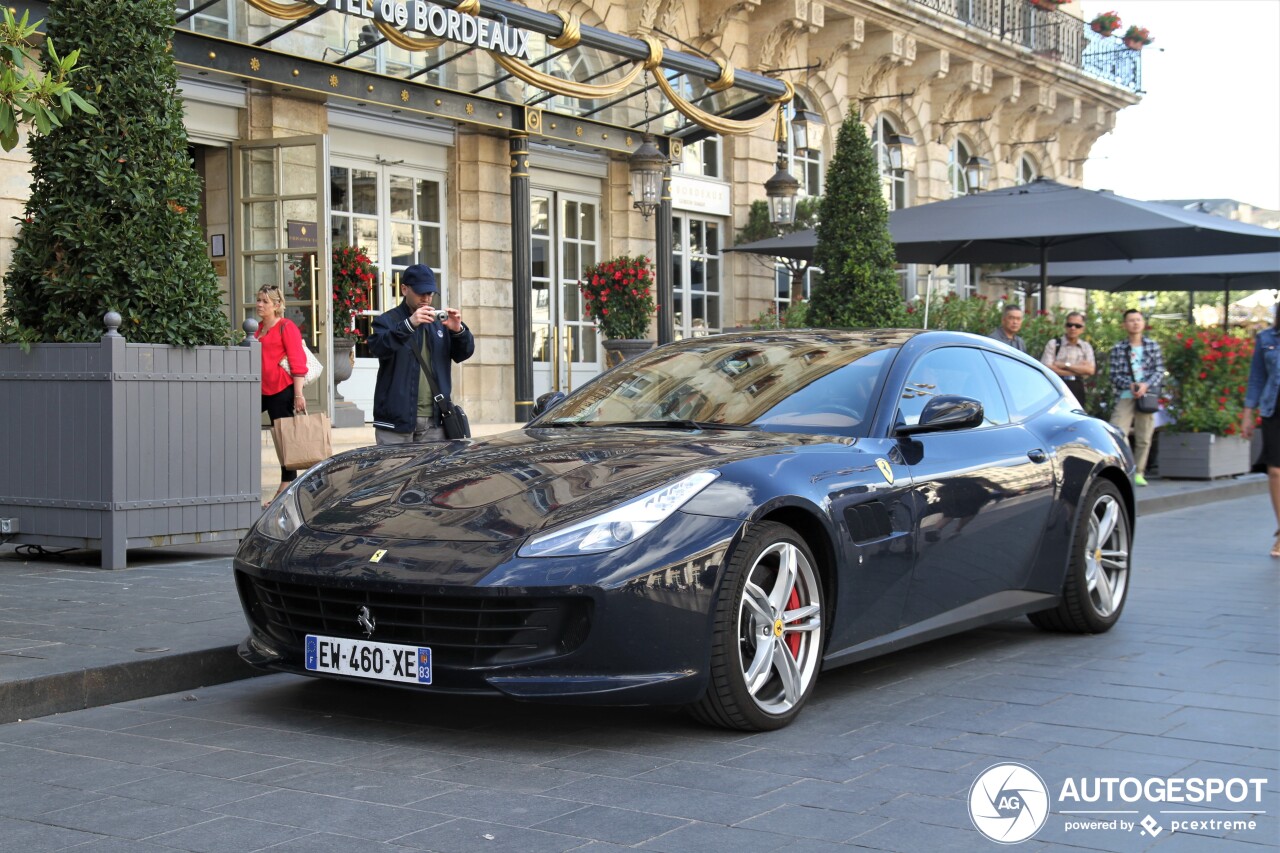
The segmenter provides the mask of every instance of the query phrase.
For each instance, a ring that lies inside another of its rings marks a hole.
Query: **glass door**
[[[595,376],[601,371],[598,335],[591,320],[585,318],[578,283],[583,270],[599,261],[599,199],[565,192],[556,192],[534,188],[531,198],[532,258],[532,297],[531,302],[534,397],[553,390],[569,392]]]
[[[721,221],[713,219],[705,219],[679,214],[672,217],[673,231],[673,325],[675,338],[696,337],[721,331],[721,265]]]
[[[326,367],[323,380],[306,387],[309,411],[330,412],[331,311],[329,263],[330,241],[322,220],[328,207],[327,185],[323,178],[327,157],[327,140],[319,135],[234,143],[232,152],[235,231],[240,240],[235,260],[243,316],[256,317],[255,307],[258,288],[269,283],[281,287],[285,297],[285,315],[301,328],[304,341]]]

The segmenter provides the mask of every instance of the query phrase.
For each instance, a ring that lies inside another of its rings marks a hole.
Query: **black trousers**
[[[261,399],[261,411],[269,413],[268,414],[273,425],[277,419],[292,417],[295,396],[293,384],[280,392],[270,395],[262,394]],[[298,472],[281,467],[281,482],[290,482],[296,479]]]

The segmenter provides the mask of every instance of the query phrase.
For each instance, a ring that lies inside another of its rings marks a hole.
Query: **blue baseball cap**
[[[421,295],[438,292],[438,288],[433,271],[428,267],[422,264],[414,264],[405,269],[401,276],[401,284],[411,288],[416,294]]]

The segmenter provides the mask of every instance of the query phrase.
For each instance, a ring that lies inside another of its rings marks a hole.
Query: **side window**
[[[1008,357],[989,352],[987,356],[1006,387],[1012,416],[1015,421],[1021,421],[1041,411],[1059,400],[1061,395],[1052,382],[1037,369]]]
[[[925,354],[912,366],[899,400],[899,419],[908,426],[918,423],[921,412],[931,397],[942,395],[958,395],[975,399],[983,404],[985,425],[1008,423],[1008,413],[1003,396],[992,372],[979,350],[963,347],[945,347]]]

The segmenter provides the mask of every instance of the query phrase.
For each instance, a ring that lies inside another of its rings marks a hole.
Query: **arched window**
[[[788,171],[800,182],[802,195],[819,196],[823,193],[823,169],[821,145],[822,139],[820,134],[814,134],[814,138],[807,140],[808,147],[798,148],[793,135],[789,132],[787,142],[790,166]],[[797,110],[810,110],[802,97],[797,93],[788,107],[787,117],[789,122],[794,116]]]
[[[1018,185],[1027,184],[1032,182],[1040,176],[1038,168],[1034,160],[1027,153],[1020,156],[1018,163],[1018,169],[1016,181]]]
[[[965,171],[965,166],[973,156],[972,149],[966,141],[958,136],[948,151],[948,176],[953,198],[969,193],[969,187]]]
[[[890,211],[904,208],[908,205],[907,186],[907,172],[903,169],[893,169],[886,143],[892,135],[898,134],[899,130],[888,116],[880,115],[872,126],[871,141],[881,179],[883,192]]]

